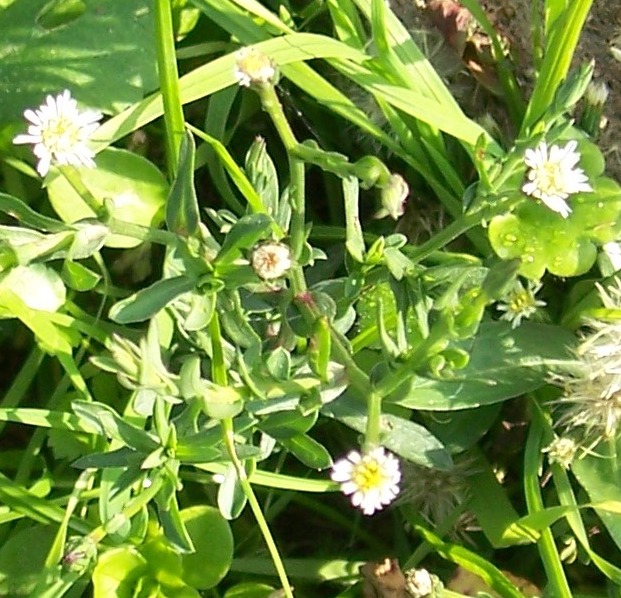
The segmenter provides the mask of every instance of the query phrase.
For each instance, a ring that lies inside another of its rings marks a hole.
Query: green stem
[[[273,85],[269,84],[255,86],[264,109],[269,115],[287,152],[289,162],[290,178],[290,184],[289,195],[292,212],[290,231],[290,245],[293,257],[298,260],[302,253],[306,239],[305,212],[305,171],[304,162],[295,156],[295,152],[299,145],[286,117]]]
[[[502,198],[498,200],[493,204],[486,204],[465,214],[460,218],[455,220],[428,240],[407,254],[410,259],[415,263],[421,262],[430,255],[446,246],[449,243],[479,224],[484,220],[488,220],[494,216],[507,211],[522,199],[514,197],[512,198]]]
[[[114,516],[113,521],[121,518],[128,520],[132,518],[151,502],[155,497],[162,487],[163,483],[163,477],[157,477],[148,488],[146,488],[135,497],[128,502],[121,512]],[[89,533],[89,538],[96,543],[100,543],[108,534],[111,521],[107,521]]]
[[[540,449],[544,430],[538,418],[533,418],[530,428],[525,450],[524,479],[525,496],[529,514],[533,514],[545,509],[539,486],[538,472],[540,457]],[[555,544],[554,537],[549,527],[542,530],[537,545],[546,573],[549,586],[549,594],[559,598],[572,598],[572,593],[567,582],[559,554]]]
[[[365,437],[362,451],[367,452],[380,445],[381,412],[382,396],[378,393],[372,390],[367,397],[367,421],[365,433]]]
[[[16,377],[10,387],[5,394],[1,402],[2,408],[9,408],[16,407],[24,397],[33,380],[39,369],[44,357],[44,353],[38,346],[34,346]],[[0,422],[0,433],[2,432],[7,422]]]
[[[292,254],[298,259],[301,255],[306,239],[305,221],[304,170],[304,162],[296,156],[305,148],[298,143],[285,115],[273,85],[261,85],[256,87],[264,109],[270,115],[289,157],[290,177],[290,197],[292,212],[290,232]],[[332,330],[332,345],[335,356],[346,368],[352,386],[368,399],[367,427],[365,436],[364,449],[368,450],[378,445],[380,441],[381,398],[374,390],[368,376],[359,368],[338,336]],[[297,266],[291,269],[290,278],[295,297],[302,297],[306,292],[307,287],[301,266]],[[304,299],[297,302],[304,319],[312,323],[319,315],[316,309]]]
[[[285,598],[293,598],[293,591],[291,586],[283,563],[267,522],[248,478],[242,462],[238,458],[235,448],[232,419],[228,418],[222,421],[222,427],[225,447],[236,471],[240,485],[248,501],[248,503],[258,524],[280,580]]]
[[[176,175],[181,141],[184,134],[184,118],[178,83],[179,77],[177,67],[171,6],[171,0],[155,0],[156,47],[159,77],[164,109],[164,117],[166,128],[166,142],[168,171],[170,178],[174,179]]]
[[[165,230],[154,229],[117,219],[111,215],[106,203],[101,204],[84,184],[80,173],[77,168],[70,166],[61,166],[60,170],[62,174],[73,188],[80,196],[93,212],[98,219],[109,228],[112,233],[164,245],[174,246],[179,243],[179,237],[175,234]]]
[[[71,186],[94,213],[95,217],[99,218],[103,211],[103,207],[102,205],[85,185],[79,171],[76,167],[69,165],[65,166],[59,166],[60,172]]]
[[[285,568],[263,512],[250,483],[243,464],[237,455],[235,446],[233,418],[224,418],[221,423],[224,444],[236,472],[240,484],[260,529],[279,577],[286,598],[293,598],[293,592],[289,582]],[[222,344],[222,339],[218,315],[215,310],[209,325],[209,332],[212,343],[211,371],[213,382],[224,387],[228,384],[228,380]]]
[[[177,246],[180,240],[177,234],[167,231],[148,227],[117,219],[112,216],[108,216],[104,222],[110,229],[112,233],[138,239],[144,242],[148,241],[157,244],[173,247]]]

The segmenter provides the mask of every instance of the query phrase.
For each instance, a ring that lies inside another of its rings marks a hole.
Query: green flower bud
[[[65,545],[65,551],[62,560],[62,565],[65,570],[72,573],[83,574],[94,564],[97,556],[97,545],[93,539],[88,536],[71,536],[67,541]]]

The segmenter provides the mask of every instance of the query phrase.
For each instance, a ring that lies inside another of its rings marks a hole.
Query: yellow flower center
[[[561,169],[558,163],[548,161],[536,168],[535,175],[535,181],[538,189],[543,193],[550,196],[560,195],[564,195],[565,186],[563,169]]]
[[[372,460],[372,461],[359,463],[354,469],[352,479],[360,491],[366,492],[373,489],[381,487],[384,483],[385,477],[379,464],[376,460]]]
[[[65,117],[59,117],[49,121],[43,129],[41,134],[42,142],[50,151],[55,153],[60,152],[66,152],[71,150],[80,140],[79,136],[81,131],[75,125],[73,121]]]
[[[524,289],[525,290],[517,291],[512,293],[508,305],[510,311],[514,313],[520,313],[531,308],[535,307],[535,303],[534,296],[528,290]]]

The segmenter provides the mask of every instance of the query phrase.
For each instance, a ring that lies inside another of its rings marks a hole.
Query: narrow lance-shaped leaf
[[[259,241],[267,236],[271,229],[273,222],[272,218],[265,214],[252,214],[243,217],[233,226],[223,242],[222,247],[215,260],[215,263],[227,263],[238,257],[239,252],[243,250],[249,249]]]
[[[158,281],[152,285],[117,303],[110,310],[109,317],[114,321],[120,324],[124,324],[145,321],[153,316],[180,295],[193,289],[196,284],[194,280],[186,276],[172,278]]]
[[[364,252],[365,248],[361,226],[359,218],[359,187],[358,180],[353,177],[349,177],[343,180],[343,189],[346,224],[346,246],[350,254],[356,261],[361,262],[364,260]]]
[[[192,134],[186,130],[181,143],[177,177],[171,188],[166,207],[166,222],[169,230],[183,236],[188,237],[194,236],[198,230],[200,215],[194,184],[195,144]]]

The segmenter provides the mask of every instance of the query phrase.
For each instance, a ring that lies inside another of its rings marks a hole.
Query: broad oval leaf
[[[164,216],[164,209],[169,189],[168,183],[156,166],[146,159],[129,151],[112,148],[107,148],[96,156],[97,169],[82,169],[82,179],[85,186],[102,206],[105,199],[112,215],[116,219],[138,225],[156,227],[162,223]],[[49,175],[47,188],[52,205],[63,221],[71,223],[96,216],[73,187],[60,172],[56,171]],[[137,246],[142,240],[126,236],[112,234],[106,237],[105,245],[109,247],[126,248]]]
[[[195,553],[182,555],[183,569],[183,578],[189,586],[202,590],[216,586],[224,577],[232,564],[234,543],[232,533],[228,523],[216,508],[202,505],[188,508],[181,511],[181,518],[191,538],[195,548]]]

